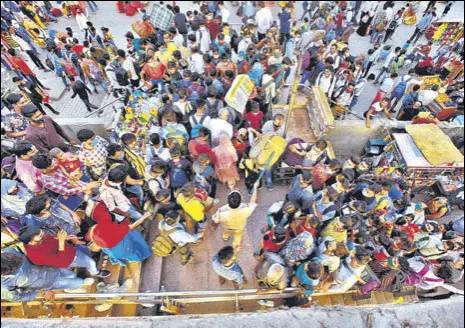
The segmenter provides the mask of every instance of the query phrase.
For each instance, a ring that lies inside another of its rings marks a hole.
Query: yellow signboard
[[[226,103],[240,113],[243,114],[245,110],[248,101],[253,91],[254,87],[253,83],[248,75],[242,74],[244,75],[238,75],[235,79],[225,98]]]

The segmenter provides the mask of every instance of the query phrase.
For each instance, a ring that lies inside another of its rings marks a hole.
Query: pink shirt
[[[41,171],[33,166],[32,161],[25,161],[18,158],[16,160],[16,169],[18,178],[24,183],[31,192],[36,193],[42,191]]]

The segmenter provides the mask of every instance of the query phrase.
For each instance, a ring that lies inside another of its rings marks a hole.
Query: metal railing
[[[173,292],[145,293],[104,293],[98,294],[94,293],[76,294],[56,294],[54,300],[47,301],[42,298],[38,298],[28,302],[9,302],[1,300],[1,307],[28,306],[41,306],[57,304],[71,304],[75,305],[96,304],[130,305],[153,304],[162,304],[166,299],[180,303],[206,303],[225,302],[241,300],[255,300],[284,299],[291,298],[303,294],[303,290],[296,287],[284,289],[283,293],[276,292],[270,293],[262,293],[257,289],[233,290],[211,291]],[[315,293],[311,297],[317,297],[333,295],[338,295],[335,293]],[[358,290],[351,290],[343,294],[351,294],[358,293]]]

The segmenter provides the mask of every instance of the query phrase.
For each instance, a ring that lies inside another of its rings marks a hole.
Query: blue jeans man
[[[99,270],[95,261],[89,254],[86,248],[79,245],[77,245],[76,248],[76,256],[73,262],[70,266],[72,268],[84,268],[93,276],[97,275],[99,272]]]
[[[96,2],[94,1],[86,1],[89,7],[92,11],[92,12],[96,12],[98,10],[98,6]]]

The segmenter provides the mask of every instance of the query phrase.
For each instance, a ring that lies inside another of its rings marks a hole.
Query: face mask
[[[91,144],[91,146],[96,147],[99,143],[97,139],[94,139]]]
[[[351,169],[351,167],[349,163],[347,162],[345,162],[343,166],[343,169]]]
[[[42,117],[42,118],[34,120],[31,120],[35,123],[36,123],[40,124],[45,122],[45,118]]]
[[[167,49],[161,49],[161,50],[162,53],[166,53],[167,51]]]
[[[275,58],[278,58],[280,55],[276,53],[273,55]]]
[[[118,159],[120,161],[124,160],[125,156],[124,152]]]

